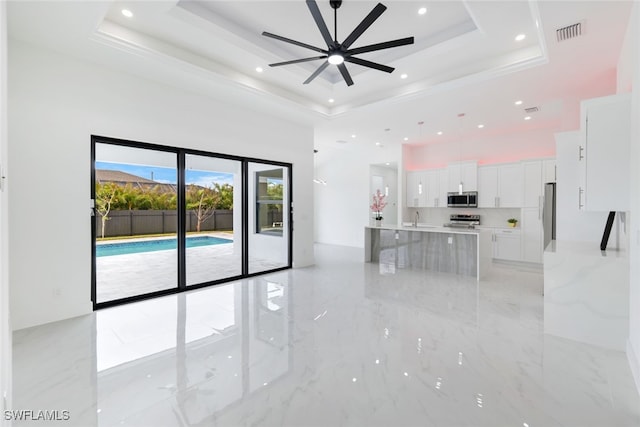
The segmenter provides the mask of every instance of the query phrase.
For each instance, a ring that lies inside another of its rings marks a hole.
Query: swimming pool
[[[156,239],[143,241],[99,244],[96,245],[96,257],[129,254],[177,249],[177,239]],[[233,240],[208,236],[202,236],[198,237],[191,237],[186,239],[186,247],[189,248],[204,246],[224,244],[233,242]]]

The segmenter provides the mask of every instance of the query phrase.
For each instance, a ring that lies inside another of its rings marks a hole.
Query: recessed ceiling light
[[[408,141],[409,138],[407,137],[402,138],[405,140],[403,141]]]
[[[418,14],[422,15],[426,14],[427,10],[427,8],[426,7],[422,7],[418,10]]]
[[[264,71],[262,67],[256,67],[256,72],[261,73]]]
[[[388,166],[391,164],[388,162],[384,163]]]
[[[476,127],[480,128],[484,128],[484,124],[480,124]]]
[[[330,103],[334,103],[335,100],[333,98],[329,98],[331,99],[328,99],[329,104]]]
[[[352,138],[356,138],[356,134],[352,134],[351,136]]]
[[[518,100],[517,102],[516,100],[514,104],[516,105],[520,105],[524,102],[522,100]]]
[[[521,41],[525,39],[526,37],[526,35],[524,34],[520,34],[515,37],[515,41]]]
[[[526,116],[525,118],[524,116],[524,120],[529,120],[532,118],[530,116]]]
[[[401,74],[400,78],[403,79],[405,79],[409,76],[406,74]]]
[[[381,143],[380,142],[376,142],[375,145],[377,146],[381,146]]]
[[[132,18],[133,17],[133,13],[130,10],[126,9],[122,9],[121,12],[124,16],[128,18]]]
[[[437,134],[437,135],[441,135],[444,133],[442,131],[438,131]]]

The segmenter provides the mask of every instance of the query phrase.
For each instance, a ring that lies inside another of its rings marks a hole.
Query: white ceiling
[[[375,142],[390,144],[431,144],[479,134],[494,135],[545,128],[562,131],[575,125],[578,100],[603,94],[615,85],[615,69],[633,1],[470,1],[382,0],[388,8],[352,47],[412,36],[416,44],[359,55],[363,58],[397,68],[389,74],[347,63],[355,84],[348,88],[333,65],[309,85],[301,84],[322,61],[270,68],[269,63],[314,56],[315,52],[261,36],[263,30],[322,48],[326,47],[304,1],[237,1],[166,0],[162,1],[49,1],[43,2],[9,1],[9,36],[192,91],[200,92],[316,126],[316,147],[374,146]],[[345,0],[338,12],[338,39],[343,39],[375,5],[375,1]],[[583,37],[557,43],[555,29],[581,21],[585,24]],[[317,0],[329,29],[333,34],[333,13],[328,0]],[[534,106],[541,108],[525,122],[523,108]],[[135,16],[126,19],[120,10],[129,8]],[[527,35],[521,43],[513,40],[518,33]],[[424,5],[429,11],[423,16],[416,12]],[[513,106],[518,98],[524,101],[523,106]],[[467,113],[463,121],[456,117],[461,112]]]

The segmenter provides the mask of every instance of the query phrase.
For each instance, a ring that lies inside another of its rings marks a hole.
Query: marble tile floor
[[[200,290],[103,310],[94,314],[15,332],[13,342],[13,409],[69,410],[71,419],[54,425],[97,426],[506,426],[525,427],[584,426],[640,426],[640,400],[623,353],[544,334],[542,271],[496,263],[489,278],[483,281],[441,273],[394,269],[383,264],[362,263],[362,250],[322,245],[316,246],[316,266],[285,271]],[[45,424],[17,422],[17,426]]]

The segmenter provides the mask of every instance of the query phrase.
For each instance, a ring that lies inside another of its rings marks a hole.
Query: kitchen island
[[[377,262],[391,270],[399,268],[420,269],[458,274],[475,277],[479,280],[485,276],[492,263],[492,252],[491,231],[484,229],[458,229],[446,227],[428,226],[411,227],[403,226],[382,226],[378,227],[365,227],[365,262]]]

